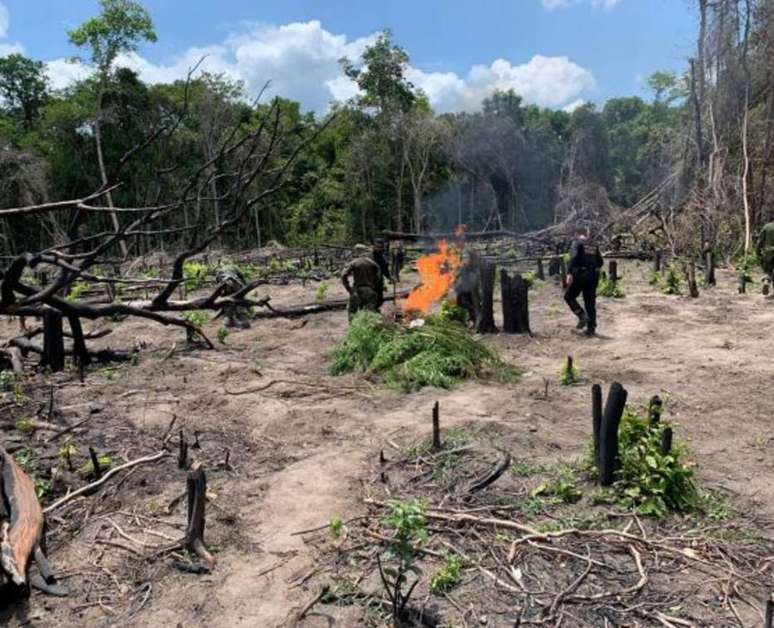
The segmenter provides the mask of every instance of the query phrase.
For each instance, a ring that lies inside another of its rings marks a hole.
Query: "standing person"
[[[571,247],[570,260],[568,265],[567,286],[564,297],[571,310],[578,318],[578,329],[586,328],[585,335],[595,336],[597,324],[596,309],[596,292],[600,273],[599,269],[603,266],[603,259],[598,248],[589,242],[586,235],[579,232]],[[582,294],[585,310],[578,304],[577,297]]]
[[[383,280],[389,281],[393,280],[391,278],[389,266],[385,249],[385,244],[383,238],[375,240],[371,255],[374,262],[379,266]],[[384,299],[384,292],[386,287],[383,282],[379,294],[379,305],[382,306]]]
[[[762,268],[770,284],[774,279],[774,222],[769,222],[762,227],[756,245],[756,249],[760,262]]]
[[[391,276],[394,283],[398,283],[400,280],[400,273],[405,261],[405,255],[401,241],[398,241],[391,250]]]
[[[353,259],[344,269],[341,276],[342,282],[349,295],[348,313],[350,322],[358,311],[363,310],[379,311],[383,289],[383,282],[382,273],[379,266],[368,254],[368,249],[365,245],[359,244],[353,248]],[[350,285],[350,276],[353,280],[353,285]]]

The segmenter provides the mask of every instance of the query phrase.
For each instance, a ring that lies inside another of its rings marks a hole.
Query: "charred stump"
[[[542,258],[538,257],[537,260],[537,278],[542,281],[545,280],[545,276],[543,260]]]
[[[671,452],[672,448],[673,436],[673,432],[671,427],[665,427],[661,435],[661,439],[660,450],[661,455],[665,456]]]
[[[608,394],[602,418],[600,434],[599,477],[601,486],[609,486],[613,484],[615,474],[620,465],[618,446],[618,429],[625,406],[628,393],[619,382],[614,382],[611,386]]]
[[[206,477],[204,471],[200,466],[189,471],[187,479],[187,511],[188,517],[185,542],[187,548],[196,554],[211,567],[216,563],[215,559],[206,548],[204,541],[206,488]]]
[[[712,250],[707,250],[705,253],[705,282],[707,286],[713,285],[712,286],[716,285],[715,270],[715,263],[714,254]]]
[[[688,265],[688,281],[689,293],[692,298],[699,298],[699,293],[698,286],[696,281],[695,268],[695,263],[691,260]]]
[[[436,401],[433,407],[432,416],[432,447],[433,451],[441,451],[442,445],[440,434],[440,425],[439,402]]]
[[[615,285],[618,281],[617,260],[610,260],[609,262],[608,277],[610,282]]]
[[[561,262],[560,257],[556,256],[550,259],[549,262],[548,271],[549,277],[553,277],[560,274],[561,268]]]
[[[73,356],[76,364],[81,372],[90,364],[91,358],[85,342],[85,339],[80,320],[77,316],[68,316],[68,320],[73,340]]]
[[[663,403],[661,399],[657,394],[650,399],[648,411],[649,422],[651,426],[656,426],[660,421],[663,407]]]
[[[62,315],[58,310],[52,308],[46,307],[43,313],[43,319],[44,335],[43,350],[40,363],[41,367],[48,367],[53,372],[58,372],[63,370],[65,365],[65,354]]]
[[[656,273],[660,273],[662,269],[662,253],[659,249],[654,252],[654,262],[653,271]]]
[[[600,437],[602,418],[602,390],[599,384],[592,385],[592,420],[593,434],[594,464],[599,470],[600,460]]]
[[[527,283],[519,273],[515,273],[511,278],[505,270],[501,270],[501,285],[503,320],[503,332],[508,333],[530,333],[529,321],[528,288]]]
[[[494,264],[488,261],[482,261],[480,267],[481,289],[481,316],[479,321],[477,331],[480,333],[496,333],[497,329],[494,319],[494,293],[496,269]]]

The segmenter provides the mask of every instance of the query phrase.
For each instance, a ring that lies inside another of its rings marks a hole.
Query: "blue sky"
[[[599,103],[610,97],[633,94],[646,95],[642,78],[659,69],[683,70],[695,39],[696,19],[688,0],[386,0],[375,2],[350,0],[144,0],[156,24],[159,42],[141,48],[140,53],[122,60],[150,81],[170,80],[183,76],[190,65],[206,54],[205,68],[244,81],[249,92],[255,93],[269,79],[275,92],[300,100],[306,109],[324,110],[331,99],[352,96],[354,86],[340,74],[336,61],[343,55],[356,57],[380,29],[389,27],[411,56],[410,78],[427,92],[436,110],[474,110],[492,90],[513,87],[530,102],[553,107],[570,107],[586,99]],[[62,86],[88,72],[88,68],[64,62],[75,53],[67,41],[66,31],[99,11],[96,0],[0,0],[0,55],[15,50],[48,62],[53,85]]]

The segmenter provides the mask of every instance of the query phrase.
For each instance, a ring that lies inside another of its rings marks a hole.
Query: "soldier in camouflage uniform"
[[[763,226],[759,235],[756,246],[756,250],[763,270],[770,284],[774,279],[774,222],[770,222]]]
[[[358,311],[365,309],[378,312],[381,305],[381,296],[383,289],[383,277],[379,266],[369,255],[368,249],[365,245],[359,244],[353,248],[353,259],[344,269],[341,276],[342,282],[349,295],[348,313],[350,322]],[[350,276],[354,283],[350,286]]]
[[[218,270],[216,277],[217,284],[224,285],[222,296],[229,296],[238,293],[247,283],[245,278],[241,271],[235,267],[226,267]],[[223,313],[226,319],[225,323],[225,327],[245,329],[250,328],[250,314],[249,309],[243,306],[233,305],[229,305],[223,308]]]

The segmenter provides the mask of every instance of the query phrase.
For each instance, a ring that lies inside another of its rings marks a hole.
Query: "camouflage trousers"
[[[376,291],[369,287],[359,287],[355,286],[352,290],[349,297],[348,312],[350,322],[355,314],[361,310],[368,310],[378,312],[380,307],[379,296]]]
[[[250,327],[251,315],[249,309],[243,306],[229,305],[223,308],[223,312],[225,319],[225,327],[246,329]]]
[[[761,257],[761,265],[764,272],[771,282],[774,278],[774,249],[767,248],[762,252]]]

